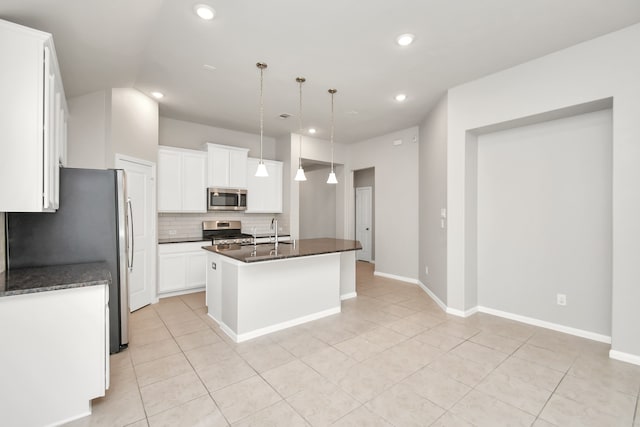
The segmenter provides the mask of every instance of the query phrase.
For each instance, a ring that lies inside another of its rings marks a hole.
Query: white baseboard
[[[640,356],[627,353],[621,352],[614,350],[610,350],[609,353],[609,358],[625,362],[636,365],[640,365]]]
[[[374,276],[377,276],[392,279],[401,281],[414,284],[419,284],[419,280],[402,276],[385,273],[377,271],[374,271]]]
[[[230,329],[227,325],[222,322],[219,322],[221,328],[234,342],[239,343],[271,333],[285,329],[305,323],[325,317],[342,312],[340,306],[329,309],[280,323],[241,334],[237,334]]]
[[[206,287],[196,287],[198,288],[193,288],[189,289],[170,292],[162,293],[158,294],[156,299],[159,301],[159,299],[161,299],[176,296],[185,295],[198,292],[202,292],[206,290]]]
[[[611,344],[611,338],[612,337],[588,331],[570,327],[533,318],[529,317],[480,306],[476,307],[480,312],[517,321],[535,326],[537,326],[585,338],[604,343]]]
[[[418,280],[418,285],[435,303],[445,312],[447,312],[447,307],[445,303],[439,298],[438,298],[436,294],[431,291],[425,284]]]
[[[465,318],[470,316],[478,312],[478,308],[477,306],[472,308],[465,311],[460,310],[451,308],[449,306],[446,310],[446,313],[449,314]]]
[[[356,292],[352,292],[340,296],[341,301],[342,300],[345,300],[357,297],[357,293]]]

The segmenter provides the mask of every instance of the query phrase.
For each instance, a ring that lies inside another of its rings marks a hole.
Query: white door
[[[372,214],[372,187],[358,187],[356,190],[356,240],[360,241],[363,248],[362,250],[357,252],[357,259],[360,260],[371,262],[371,258]]]
[[[151,162],[117,154],[115,164],[116,168],[125,170],[126,176],[127,196],[131,202],[131,211],[130,226],[132,226],[133,242],[133,264],[129,273],[129,286],[130,308],[132,312],[153,302],[155,298],[156,229],[155,220],[156,216],[155,195],[155,164]]]

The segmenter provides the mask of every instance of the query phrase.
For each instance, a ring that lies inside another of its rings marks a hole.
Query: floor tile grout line
[[[636,396],[636,401],[632,423],[632,425],[635,425],[637,421],[640,421],[640,413],[639,415],[638,410],[640,407],[640,385],[638,388],[638,392]]]
[[[525,344],[530,345],[534,347],[539,348],[550,351],[554,351],[548,348],[544,345],[538,345],[541,343],[532,343],[531,340],[540,332],[536,329],[527,339],[523,341],[517,340],[519,343],[518,347],[517,347],[509,353],[503,353],[508,355],[499,363],[494,367],[481,379],[479,383],[470,388],[468,394],[471,390],[475,390],[486,378],[497,370],[501,366],[509,360],[513,360],[517,359],[529,363],[547,368],[549,368],[547,365],[541,364],[535,362],[520,358],[515,355]],[[534,421],[542,418],[540,416],[546,407],[553,396],[557,395],[557,391],[559,386],[566,377],[571,374],[569,372],[576,362],[579,356],[572,356],[573,358],[570,365],[568,369],[564,370],[562,377],[555,387],[553,391],[552,391],[539,412]],[[417,334],[414,334],[410,336],[401,333],[399,334],[404,336],[404,338],[402,341],[384,349],[382,351],[372,355],[362,361],[358,361],[355,363],[360,364],[364,363],[367,361],[373,359],[382,353],[393,349],[397,345],[403,342],[414,339],[418,335],[438,325],[435,325]],[[445,354],[457,348],[466,342],[470,342],[481,346],[494,351],[501,352],[501,350],[495,349],[485,344],[479,343],[472,341],[473,338],[483,331],[485,331],[488,327],[486,328],[480,327],[480,331],[466,339],[462,342],[458,344],[444,353]],[[385,388],[381,393],[383,393],[387,390],[403,382],[410,376],[430,365],[434,361],[430,361],[429,363],[423,366],[412,373],[408,374],[398,381],[394,380],[392,384]],[[328,346],[327,348],[331,348],[345,355],[345,357],[351,357],[335,346],[341,341],[331,344],[320,338],[319,338],[311,332],[314,337]],[[303,355],[299,357],[294,354],[293,356],[293,360],[298,360],[319,374],[324,378],[329,380],[321,374],[311,366],[306,363],[303,359],[305,356]],[[232,346],[228,341],[222,339],[222,342],[226,345],[231,347],[235,354],[236,354],[244,360],[244,357],[238,352],[237,348]],[[633,417],[634,419],[638,416],[635,412],[638,412],[638,400],[640,397],[640,390],[636,395],[636,407],[634,408],[634,413]],[[395,305],[400,305],[398,301],[392,302],[381,300],[377,301],[386,306]],[[379,324],[376,320],[375,324],[376,324],[375,328],[381,328],[381,327],[394,330],[390,328],[385,323],[381,322]],[[207,322],[208,328],[213,331],[216,335],[220,336],[219,331]],[[372,399],[370,399],[366,402],[357,402],[361,405],[351,411],[354,411],[363,406],[366,408],[366,404]],[[273,344],[277,344],[287,352],[291,353],[291,351],[278,342],[273,342]],[[269,382],[249,364],[254,371],[258,375],[265,381],[273,388]],[[202,317],[200,313],[196,313],[193,307],[189,306],[190,310],[202,320]],[[359,333],[354,331],[354,338],[360,336],[367,331]],[[287,399],[283,398],[281,394],[276,390],[274,391],[279,395],[281,399],[288,403]],[[422,312],[426,312],[430,309],[425,308],[417,311],[416,313]],[[443,416],[447,413],[453,413],[449,410],[443,408],[445,412],[441,415]],[[351,313],[348,312],[344,314],[357,316],[358,312]],[[176,338],[171,331],[169,331],[171,336],[174,341],[176,341]],[[445,319],[439,324],[449,321],[455,321],[452,319]],[[463,399],[466,394],[459,399],[454,403],[452,407],[456,405],[459,400]],[[163,316],[159,316],[162,321],[166,327],[168,326],[162,317]],[[186,356],[185,352],[182,348],[178,346],[181,352]],[[514,406],[502,401],[499,398],[497,400],[510,406]],[[370,299],[374,300],[378,299],[375,297],[370,297]],[[401,317],[397,320],[405,319],[407,317]],[[202,383],[202,381],[196,370],[196,373]],[[188,305],[184,300],[180,300],[185,304]],[[477,328],[479,326],[476,324],[472,324]],[[191,365],[194,372],[196,368]],[[384,294],[385,295],[389,295],[392,293]],[[505,335],[499,334],[500,337]],[[429,345],[428,343],[424,343],[422,344]],[[457,381],[454,377],[453,381]],[[374,399],[378,396],[371,398]],[[506,338],[510,338],[507,335]],[[294,407],[294,411],[297,412]],[[192,363],[189,361],[190,365]],[[395,331],[393,332],[399,333]],[[274,405],[278,403],[274,403]]]

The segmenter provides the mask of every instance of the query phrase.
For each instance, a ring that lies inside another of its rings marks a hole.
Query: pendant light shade
[[[258,165],[255,175],[257,177],[269,177],[268,172],[264,163],[262,162],[261,161]]]
[[[255,65],[260,71],[260,161],[257,168],[255,175],[257,177],[268,177],[268,173],[265,165],[263,159],[263,128],[264,118],[263,95],[263,71],[268,67],[266,63],[259,62]]]
[[[297,171],[294,180],[297,181],[305,181],[307,180],[305,174],[304,169],[300,166]]]
[[[331,95],[331,155],[331,171],[327,180],[327,184],[337,184],[338,182],[334,170],[334,94],[338,91],[335,89],[329,89],[328,91]]]
[[[299,167],[295,176],[294,181],[307,181],[304,170],[302,166],[302,134],[303,130],[302,123],[302,84],[307,80],[303,77],[297,77],[296,81],[299,85],[299,135]]]

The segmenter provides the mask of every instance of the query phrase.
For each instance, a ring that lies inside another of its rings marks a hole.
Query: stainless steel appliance
[[[54,213],[7,213],[6,218],[7,237],[6,242],[7,269],[91,262],[106,262],[111,273],[111,284],[109,292],[110,340],[110,352],[115,353],[128,346],[129,290],[128,286],[129,270],[132,266],[133,259],[128,256],[133,231],[131,226],[131,207],[126,196],[126,176],[123,170],[100,170],[61,168],[60,173],[60,208]]]
[[[246,210],[247,206],[247,190],[243,189],[213,188],[208,188],[207,195],[207,209],[210,211],[239,211]]]
[[[252,235],[241,233],[241,221],[218,221],[205,221],[202,223],[204,239],[211,239],[213,245],[228,244],[252,244]]]

